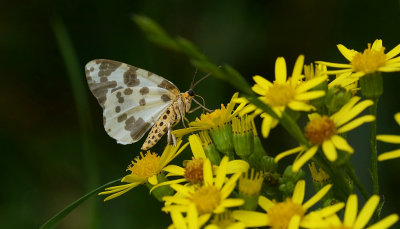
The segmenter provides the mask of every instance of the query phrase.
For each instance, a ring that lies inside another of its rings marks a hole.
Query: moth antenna
[[[193,89],[194,85],[193,87],[194,81],[198,70],[199,69],[195,68],[194,76],[193,76],[190,88]]]
[[[199,105],[201,107],[208,112],[212,112],[214,110],[211,110],[205,107],[205,102],[204,98],[199,95],[196,95],[196,96],[201,98],[203,102],[203,104],[202,104],[193,98],[193,101]]]
[[[191,85],[191,89],[192,89],[199,83],[211,75],[211,73],[209,73],[207,74],[195,83],[193,84],[195,85]],[[220,66],[218,66],[218,69],[222,67]],[[197,73],[197,68],[196,71]],[[194,78],[193,79],[194,81]]]

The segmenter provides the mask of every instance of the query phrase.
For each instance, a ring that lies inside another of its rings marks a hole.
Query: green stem
[[[377,195],[379,195],[379,188],[378,171],[377,148],[376,131],[377,125],[376,118],[371,124],[370,137],[371,157],[372,170],[371,171],[371,176],[373,184],[373,193]],[[377,117],[377,110],[378,102],[379,98],[374,98],[373,101],[375,103],[371,106],[370,111],[371,115]]]
[[[361,182],[357,175],[356,174],[352,165],[350,162],[347,162],[345,165],[345,171],[353,181],[356,185],[358,189],[359,189],[365,200],[367,200],[370,196],[370,195],[365,187]]]

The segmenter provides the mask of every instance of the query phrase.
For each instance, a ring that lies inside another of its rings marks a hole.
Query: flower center
[[[267,103],[273,107],[280,106],[285,106],[291,101],[292,101],[295,95],[295,89],[288,84],[282,84],[274,83],[274,84],[268,91],[265,95],[265,96]]]
[[[336,135],[336,126],[333,121],[332,119],[331,119],[327,116],[322,116],[309,121],[305,129],[305,134],[306,136],[312,144],[317,145],[318,145],[322,144],[325,140],[330,139],[335,133]]]
[[[273,201],[275,205],[268,210],[268,217],[271,228],[276,229],[284,229],[288,228],[289,223],[293,216],[298,215],[302,218],[304,215],[305,211],[300,204],[293,203],[291,199],[287,198],[285,202],[277,203]]]
[[[380,67],[384,66],[386,59],[386,55],[384,52],[385,48],[383,47],[379,50],[372,50],[371,48],[371,44],[368,44],[368,48],[363,51],[365,52],[361,53],[357,53],[353,58],[351,62],[354,71],[360,71],[366,73],[371,73],[377,71]]]
[[[146,154],[144,157],[142,152],[140,152],[140,158],[139,156],[134,159],[136,160],[131,162],[133,163],[126,169],[132,172],[132,174],[134,174],[140,177],[145,177],[147,178],[152,176],[158,173],[158,167],[160,160],[160,156],[159,156],[155,153],[153,153],[149,151],[148,150]]]
[[[192,160],[187,163],[185,170],[184,177],[190,182],[194,184],[198,183],[202,181],[203,181],[203,158],[195,159],[194,157]]]
[[[201,187],[192,194],[189,198],[190,200],[196,204],[196,207],[200,215],[202,214],[209,213],[213,212],[220,204],[222,199],[220,191],[217,187],[211,186],[206,185]]]

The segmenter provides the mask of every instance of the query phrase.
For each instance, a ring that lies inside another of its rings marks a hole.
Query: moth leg
[[[188,113],[191,113],[203,107],[201,106],[199,106],[189,111]]]
[[[167,140],[168,144],[172,143],[171,142],[171,138],[172,140],[172,141],[175,147],[176,147],[177,143],[175,135],[172,134],[172,129],[170,123],[168,123],[168,128],[167,137],[168,135]]]

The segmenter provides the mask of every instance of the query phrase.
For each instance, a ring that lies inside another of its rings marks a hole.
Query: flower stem
[[[377,149],[376,130],[377,126],[376,119],[371,123],[370,137],[371,157],[372,170],[371,171],[371,176],[373,184],[373,193],[377,195],[379,195],[379,189],[378,170]],[[372,105],[370,109],[370,113],[376,117],[377,113],[377,109],[378,103],[379,98],[374,98],[373,100],[374,104]]]
[[[345,168],[345,171],[353,181],[356,185],[358,189],[359,189],[365,200],[367,200],[370,196],[370,195],[365,187],[359,179],[355,172],[353,167],[351,163],[348,161],[345,165],[344,170]]]

